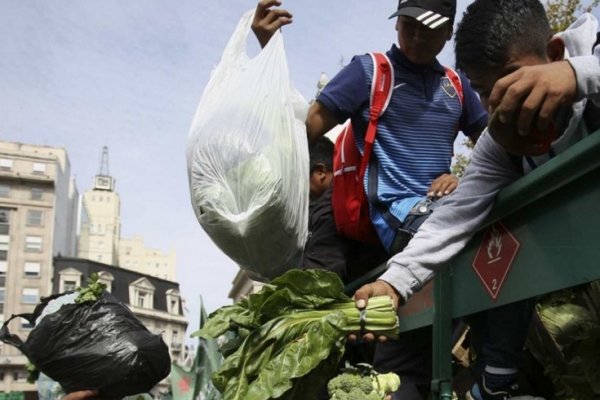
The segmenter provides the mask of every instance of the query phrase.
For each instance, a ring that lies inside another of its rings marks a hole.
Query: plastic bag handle
[[[240,20],[225,48],[222,59],[236,59],[247,54],[247,39],[256,10],[253,9],[246,12]]]
[[[18,315],[13,314],[8,320],[4,322],[4,323],[0,329],[0,341],[14,346],[23,351],[22,347],[24,343],[21,338],[14,334],[11,334],[8,328],[8,325],[10,321],[18,317],[23,318],[27,320],[31,323],[33,323],[34,315],[32,314],[16,314]]]

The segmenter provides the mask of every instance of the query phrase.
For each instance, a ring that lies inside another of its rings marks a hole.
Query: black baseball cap
[[[456,11],[456,0],[399,0],[398,10],[389,17],[408,16],[416,19],[431,29],[435,29],[443,26],[449,22],[453,23]]]

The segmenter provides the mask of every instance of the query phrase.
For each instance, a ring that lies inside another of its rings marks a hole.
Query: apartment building
[[[77,225],[79,212],[78,191],[71,175],[69,159],[65,150],[61,148],[0,141],[0,323],[12,314],[31,313],[41,297],[51,295],[52,261],[54,255],[72,256],[76,254]],[[27,360],[18,350],[5,344],[0,344],[0,391],[33,393],[35,386],[27,383],[25,367]],[[25,339],[32,327],[27,321],[21,319],[10,323],[11,332]]]
[[[139,234],[130,239],[121,238],[119,245],[119,251],[118,255],[119,261],[119,265],[124,268],[171,281],[176,281],[176,255],[173,249],[169,253],[165,253],[160,250],[145,247],[143,237]]]

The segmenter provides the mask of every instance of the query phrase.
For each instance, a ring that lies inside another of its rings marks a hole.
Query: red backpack
[[[346,122],[342,131],[336,139],[334,150],[333,167],[334,172],[332,201],[334,217],[337,229],[340,234],[358,241],[375,244],[380,243],[378,236],[371,222],[367,195],[364,189],[364,180],[365,172],[369,162],[380,116],[384,113],[390,101],[393,89],[394,77],[393,67],[385,54],[379,53],[370,53],[374,65],[373,78],[371,85],[370,107],[369,120],[364,142],[364,155],[360,153],[356,144],[352,127],[350,120]],[[454,70],[446,67],[446,75],[454,87],[462,104],[463,100],[463,92],[460,78]]]

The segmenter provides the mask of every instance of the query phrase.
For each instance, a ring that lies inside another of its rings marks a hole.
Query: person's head
[[[333,175],[333,156],[334,146],[332,142],[329,138],[322,136],[313,144],[309,146],[310,168],[310,198],[315,199],[321,196],[330,185]]]
[[[540,64],[562,59],[564,55],[564,44],[560,38],[552,38],[552,32],[543,6],[539,0],[476,0],[467,9],[457,28],[455,39],[456,67],[464,72],[470,80],[472,86],[478,93],[486,109],[489,95],[496,81],[523,66]]]
[[[412,63],[420,65],[426,65],[432,63],[443,48],[446,42],[451,39],[453,26],[456,10],[456,0],[399,0],[398,10],[390,18],[397,17],[396,28],[398,35],[398,42],[401,50]]]

